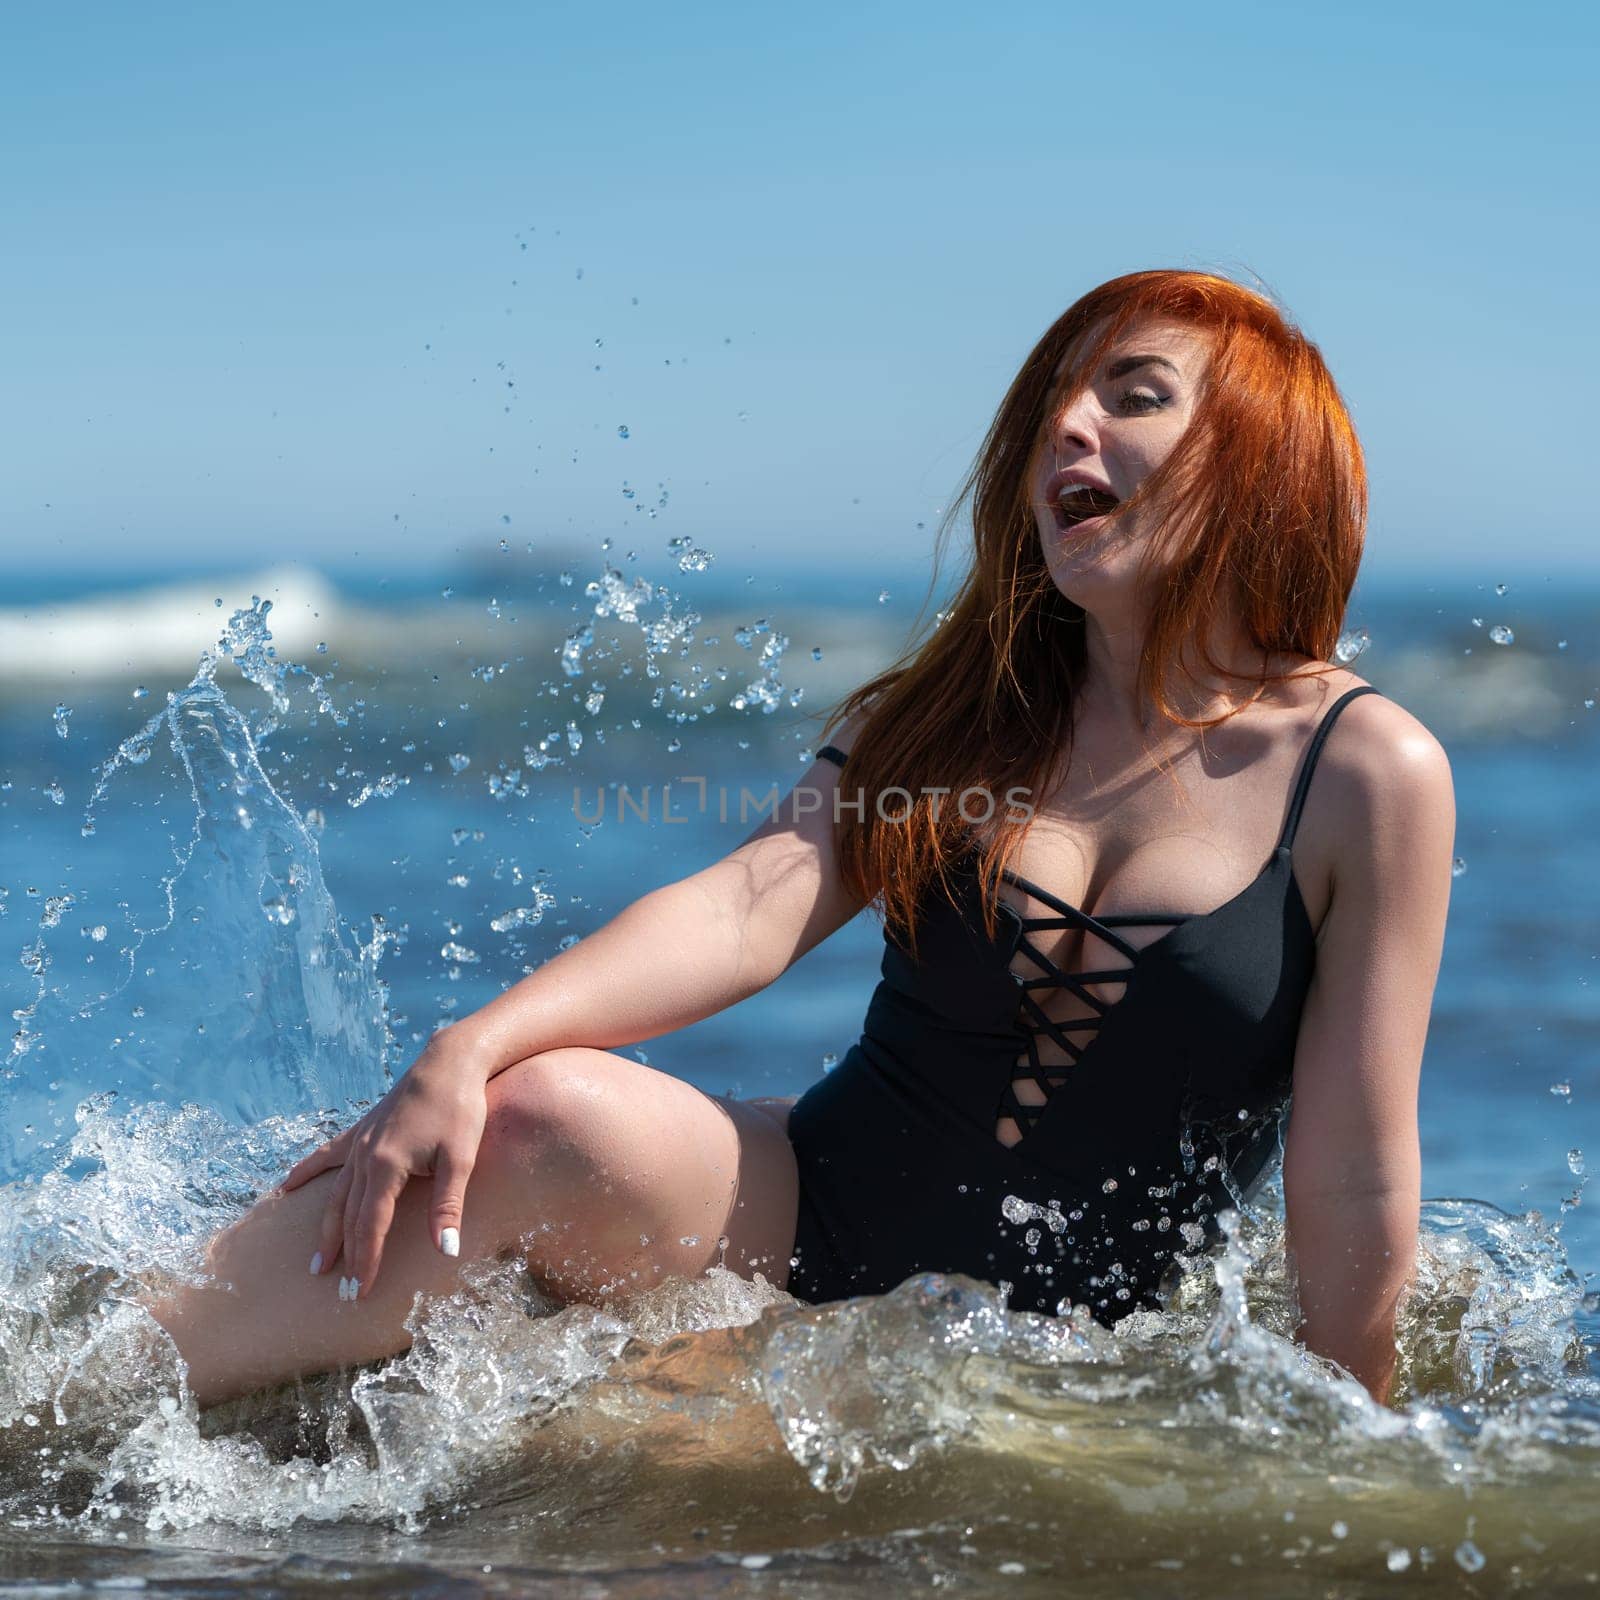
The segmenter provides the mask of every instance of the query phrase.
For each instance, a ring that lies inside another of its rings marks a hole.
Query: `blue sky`
[[[1475,4],[1004,6],[496,5],[14,6],[0,51],[0,124],[7,161],[0,376],[0,535],[13,573],[84,562],[122,571],[300,557],[387,570],[438,564],[498,540],[651,548],[690,534],[735,567],[812,563],[871,574],[917,562],[1015,367],[1044,326],[1080,292],[1118,271],[1167,263],[1259,274],[1324,348],[1362,429],[1374,485],[1369,569],[1526,578],[1594,562],[1592,379],[1596,363],[1593,85],[1600,60],[1593,9],[1535,3],[1512,9]]]

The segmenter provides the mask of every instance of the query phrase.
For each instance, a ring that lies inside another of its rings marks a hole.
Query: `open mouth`
[[[1072,528],[1091,519],[1106,515],[1117,509],[1121,500],[1107,489],[1097,484],[1069,479],[1063,475],[1051,483],[1050,501],[1058,526],[1064,529]]]
[[[1058,514],[1070,526],[1093,517],[1104,515],[1114,510],[1120,503],[1117,497],[1107,492],[1083,486],[1072,486],[1062,492],[1057,501]]]

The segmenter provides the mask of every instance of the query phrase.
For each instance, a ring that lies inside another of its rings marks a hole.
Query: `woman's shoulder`
[[[1448,760],[1440,742],[1414,714],[1362,676],[1341,667],[1321,673],[1319,683],[1306,682],[1307,698],[1315,722],[1320,723],[1338,702],[1360,687],[1377,691],[1352,698],[1338,713],[1343,736],[1328,739],[1321,761],[1353,778],[1395,777],[1411,769],[1448,768]]]
[[[1320,724],[1334,705],[1356,688],[1371,687],[1378,692],[1354,696],[1340,711],[1336,729],[1330,729],[1318,759],[1317,777],[1310,803],[1338,821],[1338,832],[1357,839],[1378,829],[1407,833],[1454,825],[1453,780],[1448,756],[1436,736],[1410,711],[1361,676],[1342,668],[1324,674],[1320,684],[1307,684],[1315,722]]]

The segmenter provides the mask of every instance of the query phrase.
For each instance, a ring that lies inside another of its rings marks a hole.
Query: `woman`
[[[207,1254],[214,1280],[154,1307],[184,1353],[200,1401],[404,1349],[414,1293],[449,1291],[463,1261],[520,1249],[543,1286],[562,1298],[603,1299],[720,1262],[815,1300],[883,1290],[925,1268],[1008,1282],[1012,1304],[1046,1312],[1085,1302],[1104,1323],[1159,1300],[1177,1257],[1216,1235],[1215,1213],[1259,1177],[1289,1104],[1282,1177],[1304,1342],[1386,1398],[1394,1364],[1394,1312],[1413,1264],[1420,1203],[1417,1082],[1446,919],[1454,822],[1449,765],[1425,728],[1330,659],[1362,549],[1366,481],[1354,430],[1319,354],[1262,296],[1210,274],[1162,271],[1117,278],[1081,299],[1042,337],[1004,400],[967,485],[976,536],[974,561],[956,602],[918,651],[849,697],[795,800],[714,865],[653,893],[432,1042],[381,1103],[299,1165]],[[885,968],[859,1044],[798,1102],[721,1100],[611,1052],[713,1014],[764,987],[869,902],[886,914]]]

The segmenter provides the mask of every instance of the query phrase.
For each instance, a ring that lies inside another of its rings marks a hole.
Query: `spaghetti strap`
[[[835,746],[830,744],[822,747],[816,752],[816,758],[829,760],[842,768],[847,758],[846,753]]]
[[[1367,684],[1349,690],[1331,706],[1316,729],[1304,757],[1278,847],[1281,851],[1292,846],[1317,762],[1323,746],[1340,712],[1349,701],[1363,694],[1379,692],[1373,685]]]

